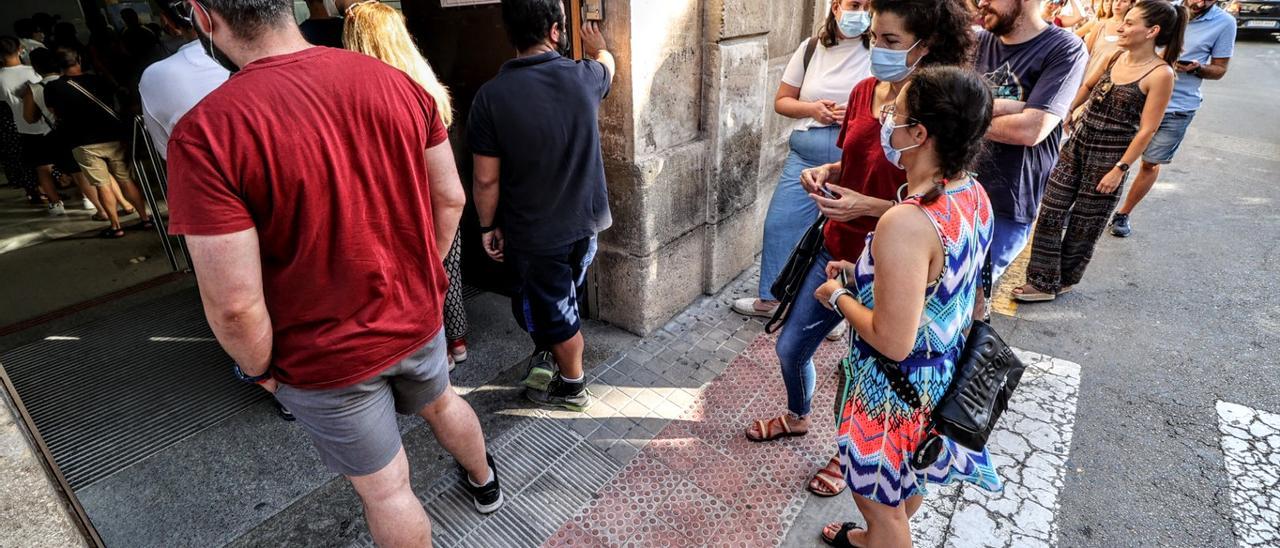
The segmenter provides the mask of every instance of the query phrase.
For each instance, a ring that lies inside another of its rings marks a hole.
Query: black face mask
[[[560,25],[561,31],[559,34],[559,38],[556,44],[556,51],[562,56],[567,57],[571,56],[572,52],[571,45],[567,33],[564,31],[565,25],[562,21]]]
[[[203,31],[198,23],[192,20],[192,25],[205,52],[218,64],[233,74],[239,71],[240,67],[232,62],[228,56],[215,45],[211,36]],[[207,8],[201,5],[201,9],[208,13]]]

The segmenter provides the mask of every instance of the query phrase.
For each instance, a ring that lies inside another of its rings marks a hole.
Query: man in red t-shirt
[[[236,363],[234,372],[240,380],[262,384],[293,412],[313,440],[327,466],[348,478],[364,501],[371,534],[380,545],[418,546],[430,543],[430,522],[408,483],[408,465],[394,415],[419,413],[470,476],[465,483],[481,512],[494,512],[504,501],[475,411],[450,389],[441,307],[448,281],[440,260],[452,243],[465,198],[438,109],[429,95],[406,75],[369,56],[307,44],[294,23],[291,0],[188,0],[192,21],[218,63],[242,68],[188,113],[173,130],[169,143],[171,231],[187,236],[207,318],[220,343]]]

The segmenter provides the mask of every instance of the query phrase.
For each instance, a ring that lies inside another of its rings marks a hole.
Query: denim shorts
[[[447,345],[443,328],[429,343],[370,379],[351,386],[317,390],[303,389],[281,384],[275,396],[294,416],[311,438],[326,466],[334,472],[348,476],[363,476],[379,471],[390,463],[401,447],[401,436],[395,414],[418,414],[424,407],[438,399],[449,387]]]
[[[1145,151],[1142,158],[1144,162],[1151,164],[1167,164],[1171,162],[1182,142],[1189,126],[1197,111],[1185,111],[1183,112],[1167,112],[1164,116],[1158,129]]]

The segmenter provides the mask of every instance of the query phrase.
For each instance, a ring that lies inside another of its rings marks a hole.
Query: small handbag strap
[[[118,121],[120,118],[114,109],[107,105],[92,93],[73,80],[69,78],[67,80],[68,84],[77,90],[107,112],[110,116]]]

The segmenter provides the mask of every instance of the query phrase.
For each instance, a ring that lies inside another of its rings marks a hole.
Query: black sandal
[[[133,226],[135,228],[141,230],[155,230],[155,223],[151,218],[141,220],[141,221]]]
[[[99,232],[99,238],[116,239],[125,237],[125,231],[123,227],[119,228],[111,228],[109,227]]]
[[[861,548],[852,544],[848,539],[848,533],[854,530],[862,529],[864,528],[853,522],[844,522],[834,539],[827,538],[824,532],[820,532],[820,538],[827,544],[839,548]]]

